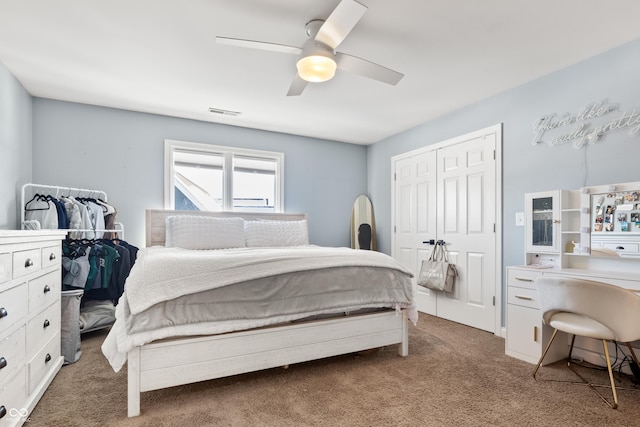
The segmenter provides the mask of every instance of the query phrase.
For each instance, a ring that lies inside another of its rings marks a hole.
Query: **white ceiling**
[[[306,41],[305,24],[312,19],[325,19],[340,0],[21,0],[0,0],[0,59],[33,96],[139,111],[367,145],[640,37],[640,0],[360,0],[369,10],[337,50],[375,62],[405,74],[397,87],[340,71],[330,82],[309,84],[300,97],[285,97],[295,70],[296,56],[215,44],[216,35],[300,46]],[[207,112],[210,107],[242,112],[238,117],[221,116]]]

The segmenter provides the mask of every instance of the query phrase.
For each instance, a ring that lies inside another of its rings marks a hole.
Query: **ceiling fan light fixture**
[[[306,56],[297,61],[296,65],[299,77],[309,82],[322,82],[327,81],[334,77],[337,67],[337,65],[333,58],[320,54],[316,54],[312,55]]]

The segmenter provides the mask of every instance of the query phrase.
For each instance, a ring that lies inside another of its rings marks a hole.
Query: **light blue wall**
[[[0,229],[14,229],[19,228],[19,219],[18,194],[22,185],[31,180],[32,166],[32,98],[28,93],[3,64],[0,61]]]
[[[636,41],[458,111],[441,118],[434,120],[370,146],[368,150],[368,187],[375,210],[380,250],[390,254],[391,242],[391,182],[390,177],[391,157],[406,152],[496,124],[503,123],[503,266],[523,264],[524,258],[524,228],[515,226],[515,213],[524,211],[524,193],[555,189],[576,189],[583,186],[640,180],[640,135],[630,136],[626,129],[608,135],[600,142],[579,151],[571,145],[552,147],[545,144],[533,145],[533,125],[538,118],[551,113],[577,113],[580,108],[592,102],[607,98],[610,102],[617,103],[622,111],[632,111],[635,107],[640,114],[640,41]]]
[[[366,192],[366,147],[362,146],[210,123],[39,98],[34,98],[33,111],[33,181],[37,183],[76,187],[101,189],[107,192],[109,199],[119,210],[118,219],[125,225],[126,239],[134,244],[142,246],[144,242],[144,211],[148,208],[163,208],[163,172],[164,140],[170,139],[281,152],[285,153],[285,210],[289,212],[305,212],[309,214],[311,243],[329,246],[350,246],[350,218],[352,204],[358,194]]]

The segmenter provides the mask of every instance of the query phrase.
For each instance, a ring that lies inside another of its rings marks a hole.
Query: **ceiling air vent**
[[[210,107],[208,110],[211,113],[228,116],[238,116],[242,113],[240,112],[227,110]]]

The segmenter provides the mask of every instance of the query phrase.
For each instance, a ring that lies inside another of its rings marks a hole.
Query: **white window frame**
[[[224,211],[233,211],[233,170],[232,163],[234,155],[252,157],[276,162],[275,176],[276,180],[275,197],[274,205],[276,212],[284,212],[284,153],[215,145],[175,140],[164,140],[164,209],[175,210],[174,154],[176,149],[180,149],[209,154],[224,155],[224,175],[223,180],[224,190]],[[237,212],[243,209],[236,209]]]

